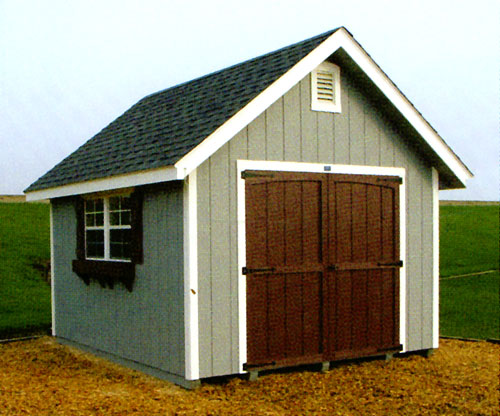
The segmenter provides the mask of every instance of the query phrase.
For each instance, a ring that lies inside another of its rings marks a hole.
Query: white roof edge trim
[[[196,168],[239,132],[243,128],[256,118],[264,111],[321,63],[325,60],[335,51],[341,46],[341,40],[340,33],[346,29],[341,28],[335,32],[283,75],[275,81],[268,87],[211,134],[203,141],[178,161],[175,165],[180,171],[187,175]]]
[[[394,105],[431,147],[434,151],[456,176],[464,186],[466,181],[474,176],[410,102],[349,33],[343,26],[335,32],[245,106],[175,164],[181,176],[185,177],[207,159],[228,141],[309,73],[338,49],[343,48],[346,52]]]
[[[168,181],[179,179],[184,179],[179,177],[177,168],[170,166],[168,167],[151,170],[120,175],[83,182],[71,184],[29,192],[26,192],[26,201],[35,201],[68,196],[85,194],[123,188]]]
[[[470,171],[433,128],[416,109],[413,105],[403,94],[380,68],[360,45],[349,35],[349,41],[342,45],[346,52],[394,105],[417,131],[427,142],[436,153],[464,185],[467,180],[473,177]]]

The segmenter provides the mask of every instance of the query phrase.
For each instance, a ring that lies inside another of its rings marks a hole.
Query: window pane
[[[102,213],[99,213],[95,214],[95,225],[98,226],[103,226],[104,224],[104,214]]]
[[[87,257],[102,258],[104,257],[104,230],[86,230],[86,249]]]
[[[104,210],[103,199],[101,198],[94,200],[95,204],[95,211],[98,212],[103,212]]]
[[[129,211],[123,211],[121,214],[121,225],[131,225],[131,212]]]
[[[130,202],[130,197],[126,196],[128,197],[121,197],[121,209],[124,210],[129,210],[131,209]]]
[[[109,200],[109,206],[111,211],[119,210],[120,208],[120,197],[110,197]]]
[[[85,216],[86,220],[85,222],[87,227],[91,226],[94,226],[95,224],[95,218],[94,214],[86,214]]]
[[[114,259],[130,259],[130,235],[131,229],[122,229],[114,230],[110,230],[110,257]]]
[[[110,212],[110,225],[120,225],[120,213],[118,212]]]

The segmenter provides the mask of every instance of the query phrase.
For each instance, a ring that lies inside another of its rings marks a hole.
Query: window
[[[135,265],[142,263],[142,192],[136,189],[133,193],[104,196],[99,195],[84,198],[76,197],[76,215],[77,219],[76,254],[77,258],[73,262],[73,270],[88,286],[91,280],[95,280],[104,287],[112,287],[118,282],[123,283],[130,292],[135,278]]]
[[[311,88],[312,96],[311,109],[315,111],[334,112],[341,112],[340,87],[340,70],[338,66],[329,62],[322,62],[311,74]]]
[[[85,250],[87,259],[119,260],[126,261],[130,261],[131,231],[131,219],[130,196],[112,196],[108,197],[85,200]]]

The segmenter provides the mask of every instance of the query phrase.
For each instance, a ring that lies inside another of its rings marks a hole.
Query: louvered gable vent
[[[312,104],[311,108],[316,111],[335,112],[340,112],[340,71],[338,66],[328,62],[324,62],[312,72],[311,77]]]
[[[321,100],[329,102],[335,102],[334,87],[334,78],[333,73],[319,70],[317,73],[317,85],[316,83],[317,91],[317,96],[318,100]]]

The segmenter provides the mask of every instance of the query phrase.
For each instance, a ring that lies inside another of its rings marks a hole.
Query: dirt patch
[[[26,196],[24,195],[0,195],[0,203],[20,203],[27,202],[26,200]],[[35,203],[50,203],[50,202],[47,198],[43,200],[35,201]]]
[[[48,336],[36,340],[0,345],[0,414],[75,415],[174,415],[214,415],[225,414],[248,415],[296,415],[305,414],[328,415],[384,415],[388,414],[409,415],[443,414],[480,415],[499,415],[499,345],[483,342],[466,342],[454,340],[441,340],[441,347],[430,358],[414,355],[386,362],[379,360],[338,365],[326,373],[307,371],[269,374],[261,377],[255,383],[236,378],[219,383],[203,383],[196,391],[187,391],[171,384],[113,364],[77,350],[59,345]]]

